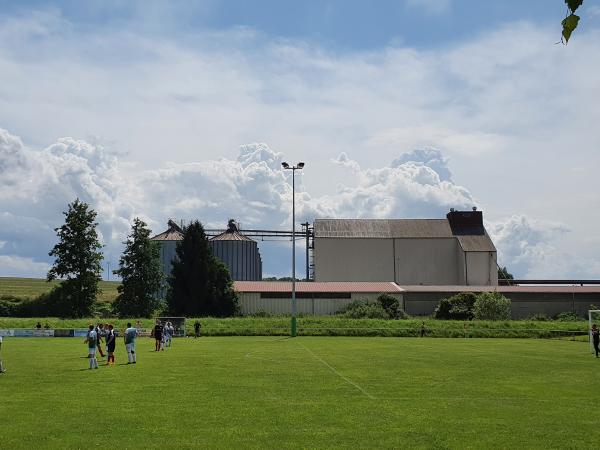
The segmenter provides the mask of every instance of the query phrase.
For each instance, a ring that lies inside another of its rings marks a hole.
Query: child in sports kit
[[[114,354],[116,343],[116,338],[112,324],[106,325],[106,336],[105,338],[108,356],[106,365],[113,365],[114,367],[115,361]]]
[[[128,356],[128,364],[136,364],[135,344],[135,340],[137,336],[137,329],[132,327],[131,323],[127,323],[127,329],[125,330],[124,337],[125,345]]]
[[[98,369],[98,363],[96,358],[97,338],[97,333],[94,329],[94,325],[89,325],[89,330],[86,338],[84,342],[88,344],[89,369],[93,368]]]

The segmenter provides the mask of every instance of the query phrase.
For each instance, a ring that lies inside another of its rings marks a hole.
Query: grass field
[[[592,357],[586,343],[549,340],[305,337],[292,339],[268,337],[212,337],[197,339],[178,339],[167,352],[154,353],[151,339],[138,340],[138,365],[122,365],[127,358],[121,341],[117,348],[117,366],[87,370],[86,347],[79,338],[6,338],[2,349],[8,373],[0,375],[0,397],[2,401],[1,448],[199,448],[592,448],[600,441],[597,413],[600,402],[600,360]]]
[[[25,299],[33,299],[44,293],[49,292],[55,286],[59,284],[59,281],[48,282],[44,279],[34,278],[24,278],[0,277],[0,297],[5,296],[12,296]],[[113,301],[118,294],[117,288],[121,282],[116,282],[101,281],[99,285],[102,292],[97,300],[106,301]]]

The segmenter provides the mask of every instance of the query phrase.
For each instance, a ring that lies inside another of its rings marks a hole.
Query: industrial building
[[[299,314],[310,315],[329,315],[334,314],[356,300],[376,301],[377,297],[383,293],[393,296],[402,301],[401,290],[395,283],[389,282],[364,283],[358,282],[296,282],[296,291],[297,310]],[[236,281],[233,286],[238,293],[240,310],[242,314],[254,314],[262,311],[272,314],[291,314],[291,306],[292,282],[250,282]]]
[[[341,311],[352,301],[359,300],[374,302],[380,294],[385,293],[397,297],[405,312],[413,316],[431,316],[440,300],[464,292],[472,292],[477,293],[494,291],[502,294],[511,300],[511,315],[513,319],[524,319],[536,314],[543,314],[550,317],[563,312],[574,312],[583,317],[589,309],[595,309],[595,305],[600,305],[600,286],[466,286],[462,285],[446,286],[398,285],[392,282],[296,282],[296,291],[298,313],[306,315],[329,315]],[[238,294],[241,312],[246,315],[261,312],[272,314],[291,314],[291,282],[235,282],[234,286]]]
[[[496,249],[484,227],[482,213],[474,209],[473,211],[450,211],[444,219],[316,219],[314,223],[314,281],[392,281],[400,285],[465,285],[494,286],[498,284],[497,272]]]
[[[450,211],[444,219],[315,219],[313,227],[305,223],[301,232],[296,232],[306,243],[306,277],[315,281],[295,282],[298,313],[308,315],[336,314],[354,300],[375,301],[380,294],[385,293],[398,298],[404,310],[414,316],[431,315],[440,300],[462,292],[499,292],[512,300],[512,318],[524,318],[536,314],[554,315],[569,310],[581,314],[594,305],[600,305],[600,286],[530,286],[526,285],[498,286],[496,249],[483,224],[482,213],[474,209],[470,211]],[[291,314],[292,286],[290,282],[262,282],[262,262],[257,242],[247,236],[275,239],[290,239],[292,231],[274,230],[240,230],[231,219],[226,230],[205,230],[213,253],[227,265],[234,281],[242,314],[265,312],[272,314]],[[166,231],[151,239],[161,243],[161,261],[164,273],[169,276],[177,244],[183,237],[183,229],[170,219]]]
[[[233,280],[262,280],[262,261],[258,247],[257,242],[240,233],[234,221],[230,219],[227,230],[209,239],[209,245],[213,254],[221,260],[228,268]],[[167,230],[151,238],[151,240],[160,243],[160,248],[161,269],[167,278],[172,272],[172,262],[176,256],[177,243],[183,239],[183,229],[174,220],[169,220]]]

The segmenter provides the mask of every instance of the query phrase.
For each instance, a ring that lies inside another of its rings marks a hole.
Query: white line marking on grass
[[[305,349],[310,355],[323,364],[333,373],[341,378],[349,384],[353,386],[369,398],[375,401],[375,397],[373,396],[356,383],[351,380],[339,372],[333,367],[324,360],[311,351],[311,350],[299,342],[298,341],[298,345]]]
[[[526,397],[422,397],[389,397],[381,397],[380,400],[389,401],[408,401],[412,402],[419,401],[432,401],[436,402],[441,401],[467,401],[508,402],[512,401],[521,402],[545,402],[566,401],[572,400],[572,398],[557,399],[555,398],[549,399]]]
[[[259,349],[248,352],[245,354],[245,358],[249,358],[254,357],[252,358],[259,359],[269,361],[277,361],[274,359],[270,359],[262,357],[252,356],[254,355],[261,352],[265,347],[263,346],[259,348]],[[280,338],[269,340],[262,340],[257,342],[264,342],[268,344],[274,343],[278,343],[289,339],[289,337],[284,337],[286,338]]]

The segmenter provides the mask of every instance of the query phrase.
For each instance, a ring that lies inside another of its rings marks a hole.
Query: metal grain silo
[[[183,239],[183,230],[172,220],[168,220],[168,229],[164,232],[152,237],[151,240],[160,243],[160,252],[161,268],[166,279],[170,276],[172,269],[172,262],[176,255],[176,249],[177,243]]]
[[[238,281],[258,281],[262,279],[262,262],[258,247],[257,242],[240,233],[234,222],[230,219],[227,231],[216,236],[209,241],[210,246],[214,255],[224,262],[229,269],[232,279]]]

